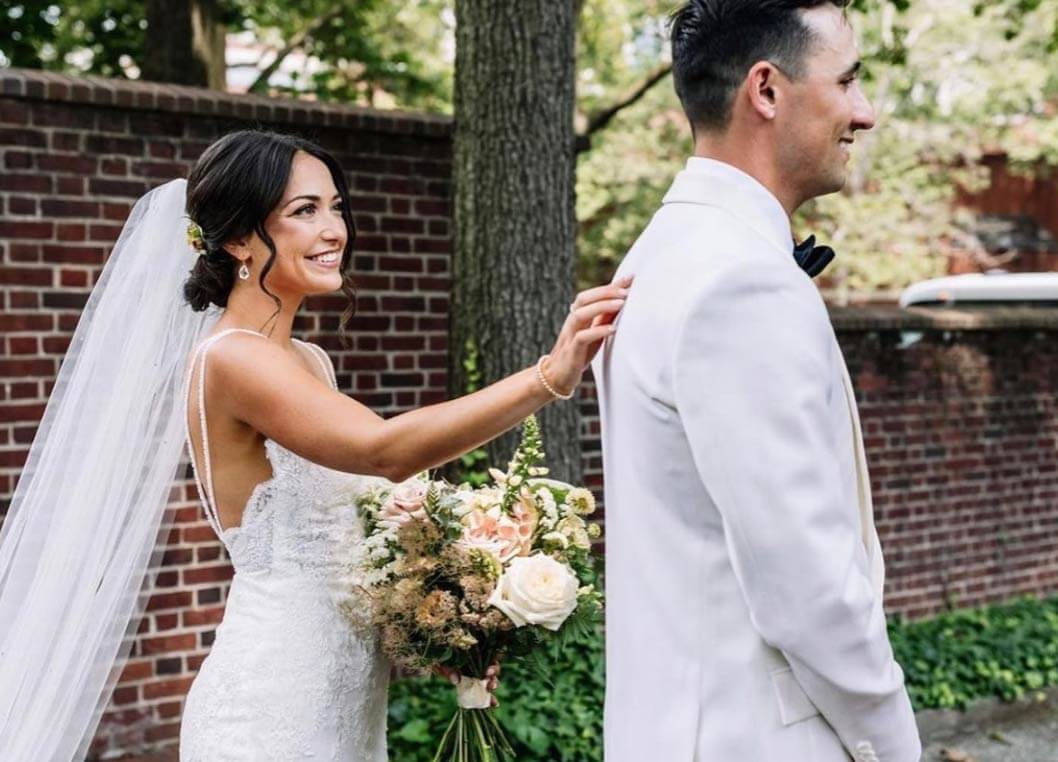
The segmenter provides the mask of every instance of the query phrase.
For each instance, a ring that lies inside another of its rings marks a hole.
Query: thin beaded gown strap
[[[323,349],[314,344],[295,339],[299,343],[309,348],[309,349],[324,371],[324,375],[328,380],[333,388],[337,390],[337,384],[335,372],[331,363]]]
[[[191,436],[190,427],[185,414],[185,431],[197,490],[208,521],[218,537],[223,539],[223,532],[215,502],[205,405],[205,378],[208,350],[219,340],[233,333],[247,333],[267,338],[258,332],[247,329],[231,328],[220,332],[202,342],[192,356],[185,389],[185,400],[189,398],[196,367],[201,359],[197,388],[198,413],[202,443],[204,467],[204,480],[200,478],[200,472],[195,453],[195,449]]]

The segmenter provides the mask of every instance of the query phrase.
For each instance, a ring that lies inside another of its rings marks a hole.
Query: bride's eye
[[[310,203],[302,206],[295,210],[294,213],[295,216],[306,216],[307,213],[315,211],[315,205]]]

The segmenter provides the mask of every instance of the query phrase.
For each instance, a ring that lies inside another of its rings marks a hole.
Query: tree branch
[[[613,104],[603,109],[598,110],[589,115],[585,129],[577,136],[579,144],[587,145],[587,140],[591,135],[607,126],[612,119],[621,111],[637,102],[653,87],[671,72],[672,64],[660,64],[653,70],[638,84],[629,90]]]
[[[317,18],[297,33],[291,37],[286,46],[280,50],[270,64],[260,71],[253,83],[249,87],[248,92],[258,92],[266,86],[268,81],[285,59],[293,52],[302,46],[310,36],[331,21],[340,16],[343,8],[339,6],[327,13]]]

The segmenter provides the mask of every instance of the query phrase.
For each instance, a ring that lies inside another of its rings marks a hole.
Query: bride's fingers
[[[595,301],[612,298],[616,296],[626,296],[627,292],[633,281],[633,276],[626,275],[607,284],[583,290],[576,295],[573,303],[574,307],[580,307]]]
[[[570,306],[570,313],[565,320],[555,346],[561,346],[571,339],[574,332],[586,324],[583,320],[579,320],[578,316],[584,315],[584,308],[603,302],[626,299],[633,280],[633,276],[624,276],[609,284],[585,290],[577,294]]]
[[[581,368],[585,367],[594,355],[602,341],[615,333],[617,327],[610,323],[605,323],[578,331],[574,339],[577,362]]]
[[[488,667],[485,673],[487,681],[487,687],[490,692],[494,692],[498,686],[500,670],[500,665],[495,663]]]
[[[617,315],[623,307],[632,281],[632,276],[626,276],[609,285],[587,290],[580,293],[564,323],[550,354],[555,355],[566,352],[580,331],[602,325],[607,325],[614,322]],[[599,350],[597,345],[592,347],[585,353],[589,360]]]
[[[612,298],[612,300],[605,300],[587,305],[570,314],[570,323],[575,332],[591,326],[600,315],[617,314],[625,304],[623,298]],[[612,316],[609,321],[614,321]]]
[[[622,298],[628,295],[628,286],[621,282],[617,282],[597,287],[578,292],[571,306],[571,312],[595,302],[616,298]]]

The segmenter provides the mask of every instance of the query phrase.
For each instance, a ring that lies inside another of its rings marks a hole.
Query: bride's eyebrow
[[[283,204],[283,209],[298,200],[307,200],[319,203],[321,196],[310,194],[302,194],[297,196],[293,197]],[[332,200],[340,199],[340,193],[335,193]]]

